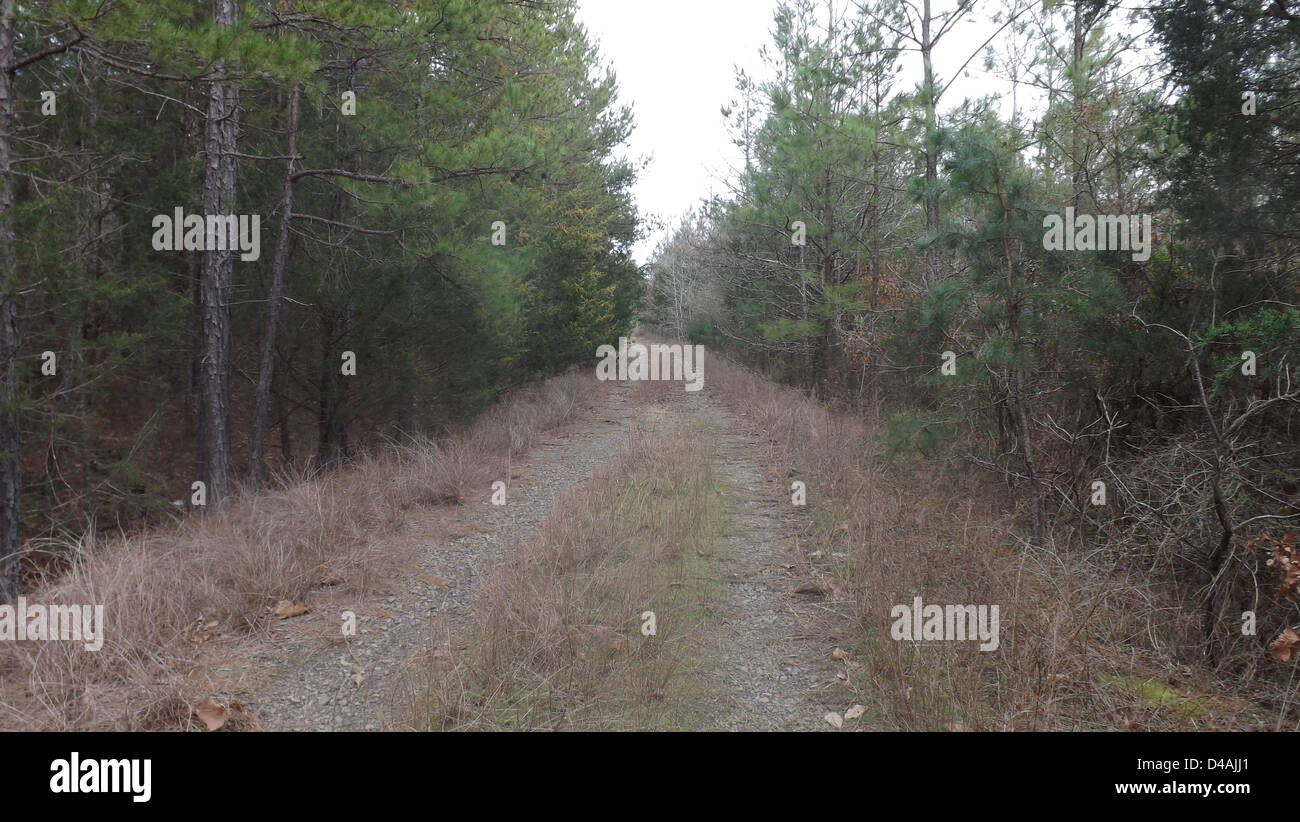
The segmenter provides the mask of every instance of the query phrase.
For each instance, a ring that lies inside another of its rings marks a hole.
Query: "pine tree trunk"
[[[263,462],[264,446],[267,430],[272,380],[274,372],[279,314],[285,273],[291,240],[290,225],[292,217],[299,117],[300,88],[296,84],[291,93],[290,104],[288,144],[288,164],[285,178],[280,229],[268,293],[267,308],[263,333],[258,382],[255,396],[249,459],[250,480],[255,487],[261,484],[265,469]]]
[[[924,204],[927,235],[933,238],[939,227],[939,198],[937,188],[937,158],[936,153],[937,103],[931,54],[933,46],[931,39],[931,11],[930,0],[925,0],[922,21],[922,35],[921,46],[924,70],[924,80],[923,89],[925,112],[924,154],[926,167]],[[924,272],[927,287],[933,287],[939,281],[938,246],[931,241],[925,249]]]
[[[1073,11],[1073,35],[1071,65],[1071,75],[1073,119],[1071,126],[1072,204],[1076,210],[1092,208],[1090,204],[1083,202],[1085,184],[1084,141],[1084,96],[1086,89],[1083,74],[1083,61],[1086,33],[1083,29],[1081,3],[1076,0]]]
[[[342,370],[342,345],[348,338],[352,329],[352,309],[350,301],[345,300],[344,306],[326,323],[324,329],[318,407],[319,440],[317,456],[317,464],[322,467],[332,467],[348,456],[348,421],[346,408],[347,386]]]
[[[0,604],[17,597],[20,585],[20,563],[21,443],[17,404],[18,398],[16,364],[19,343],[18,320],[16,300],[17,280],[13,258],[13,233],[8,221],[13,192],[10,176],[15,54],[15,0],[0,0],[0,279],[0,419]]]
[[[201,397],[200,448],[209,506],[218,509],[227,501],[230,485],[229,396],[230,346],[230,297],[233,284],[234,249],[218,250],[207,248],[202,254],[201,284]],[[205,130],[205,175],[203,187],[203,207],[206,215],[235,214],[236,149],[238,93],[236,87],[225,77],[224,64],[218,61],[214,80],[209,83]],[[212,0],[213,20],[219,26],[233,26],[238,14],[236,0]]]

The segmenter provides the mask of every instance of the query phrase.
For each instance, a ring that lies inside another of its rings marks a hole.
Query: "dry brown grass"
[[[983,475],[944,472],[942,463],[918,459],[886,465],[870,424],[859,417],[836,414],[808,398],[710,352],[705,386],[723,398],[761,438],[765,467],[787,484],[797,478],[807,483],[808,505],[801,518],[800,553],[808,574],[836,576],[851,597],[852,613],[845,618],[828,616],[821,628],[828,641],[850,651],[846,672],[860,702],[873,706],[874,727],[907,730],[1028,730],[1241,728],[1274,723],[1278,717],[1207,670],[1180,663],[1177,652],[1197,622],[1153,577],[1117,567],[1111,551],[1068,551],[1028,546],[1002,488]],[[890,609],[919,595],[929,604],[998,604],[1001,649],[982,653],[973,642],[898,642],[890,636]],[[1284,694],[1273,694],[1271,702],[1285,704]]]
[[[417,730],[493,730],[538,729],[593,730],[691,728],[700,720],[701,691],[709,688],[697,642],[704,617],[700,607],[717,589],[712,557],[722,528],[721,507],[711,467],[691,445],[692,435],[669,415],[651,412],[626,447],[559,503],[532,538],[486,581],[480,592],[477,630],[468,650],[455,659],[443,649],[431,653],[407,688],[398,726]],[[648,610],[656,613],[657,635],[641,636],[639,615]],[[663,392],[645,383],[644,401]]]
[[[198,657],[191,636],[207,631],[249,631],[260,626],[278,599],[296,600],[332,576],[358,591],[366,592],[389,557],[384,532],[397,525],[406,507],[459,501],[487,488],[486,477],[534,442],[539,433],[576,417],[599,386],[584,370],[515,392],[487,411],[468,430],[443,441],[415,441],[361,458],[347,468],[310,478],[289,478],[279,489],[239,494],[222,512],[185,517],[173,527],[124,536],[96,545],[89,538],[62,547],[76,558],[70,571],[24,594],[30,602],[103,604],[105,643],[99,652],[86,652],[78,642],[0,643],[0,729],[53,730],[190,728]]]

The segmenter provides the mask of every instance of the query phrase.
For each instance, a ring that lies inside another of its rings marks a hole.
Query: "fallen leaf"
[[[215,702],[209,698],[204,700],[196,709],[196,714],[205,727],[207,731],[216,731],[223,727],[230,716],[229,709]]]
[[[838,660],[844,660],[848,658],[849,654],[841,648],[837,647],[833,650],[831,655],[833,659]]]
[[[844,715],[844,718],[849,720],[856,719],[863,715],[865,712],[865,706],[859,705],[855,705],[847,710]]]
[[[1280,539],[1266,534],[1248,542],[1247,547],[1252,549],[1260,543],[1264,543],[1264,547],[1271,551],[1271,557],[1267,560],[1266,565],[1281,575],[1281,584],[1275,593],[1276,597],[1295,601],[1300,590],[1300,556],[1294,543],[1296,535],[1291,532]]]
[[[824,720],[829,724],[838,729],[842,728],[843,724],[843,719],[840,714],[833,712],[829,712],[824,716]]]
[[[303,603],[294,603],[289,600],[280,600],[275,607],[274,611],[275,615],[281,619],[285,619],[309,613],[311,609]]]
[[[1288,627],[1282,633],[1270,646],[1273,659],[1279,662],[1288,662],[1300,646],[1300,634],[1293,629]]]

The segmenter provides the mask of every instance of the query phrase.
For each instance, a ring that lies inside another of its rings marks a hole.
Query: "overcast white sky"
[[[618,77],[621,102],[632,105],[637,127],[630,140],[631,156],[651,156],[652,164],[642,171],[634,195],[642,216],[660,218],[669,226],[713,191],[721,194],[726,188],[721,182],[740,164],[740,153],[730,142],[720,108],[735,98],[735,66],[742,66],[752,75],[760,75],[759,48],[768,42],[777,0],[654,0],[649,4],[627,0],[579,0],[579,17]],[[997,29],[985,16],[1003,5],[995,0],[981,0],[972,16],[959,23],[935,51],[935,67],[941,83],[956,74],[964,61]],[[982,56],[975,58],[940,103],[946,111],[966,97],[998,92],[1004,95],[1003,117],[1010,114],[1010,84],[984,73]],[[897,90],[915,84],[920,76],[919,55],[905,52]],[[635,249],[638,262],[647,262],[662,233],[657,231]],[[1032,101],[1023,85],[1017,94],[1022,112]],[[936,14],[956,4],[942,0],[935,3]]]
[[[637,126],[629,143],[632,156],[652,156],[652,164],[642,172],[634,193],[641,214],[671,222],[714,190],[723,190],[718,181],[734,163],[737,153],[729,141],[720,107],[735,97],[734,66],[757,67],[759,48],[768,41],[776,0],[653,0],[649,4],[627,0],[579,0],[579,17],[618,76],[621,101],[632,106]],[[658,235],[637,246],[637,262],[647,262]]]

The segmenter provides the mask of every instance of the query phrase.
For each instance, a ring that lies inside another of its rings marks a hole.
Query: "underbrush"
[[[579,416],[599,386],[584,369],[512,393],[484,413],[466,430],[440,441],[412,440],[360,457],[344,468],[312,476],[280,477],[276,489],[238,493],[221,511],[186,516],[175,525],[96,543],[92,537],[68,538],[52,548],[73,557],[70,569],[24,593],[29,602],[103,605],[105,642],[98,652],[85,651],[80,642],[0,642],[0,722],[10,730],[175,729],[192,728],[198,637],[253,630],[264,623],[279,600],[295,601],[320,584],[341,584],[358,592],[368,591],[392,557],[383,533],[398,526],[410,506],[455,503],[488,490],[489,482],[513,456],[531,447],[541,433]]]
[[[711,352],[705,381],[761,439],[766,467],[785,482],[805,481],[808,499],[798,540],[804,556],[817,556],[823,571],[837,577],[852,603],[851,614],[825,616],[821,631],[846,652],[845,673],[862,703],[872,706],[880,727],[904,730],[1127,730],[1295,728],[1297,723],[1296,684],[1288,676],[1241,678],[1241,670],[1189,662],[1187,650],[1199,639],[1201,616],[1165,568],[1124,561],[1130,548],[1119,542],[1080,547],[1050,529],[1042,547],[1033,547],[1008,489],[987,473],[952,469],[952,463],[935,456],[887,456],[876,428],[857,415],[840,414]],[[918,595],[924,604],[1000,606],[1000,648],[981,652],[977,642],[895,640],[891,635],[894,606],[910,606]]]

